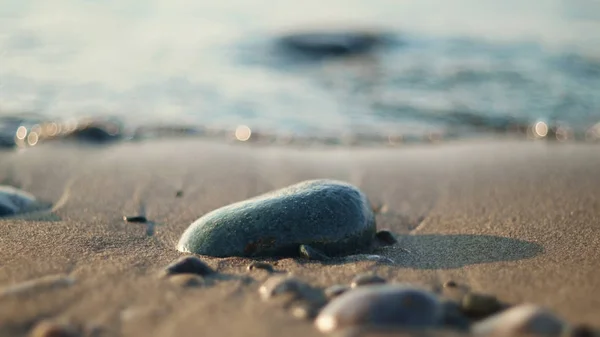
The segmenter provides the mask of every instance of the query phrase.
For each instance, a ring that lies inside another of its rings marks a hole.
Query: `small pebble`
[[[300,245],[299,249],[299,253],[300,257],[310,260],[324,261],[329,259],[330,258],[318,250],[311,247],[312,246],[304,245]]]
[[[286,294],[291,297],[292,300],[298,300],[298,299],[306,301],[316,305],[323,303],[326,301],[324,294],[318,289],[312,287],[308,284],[292,276],[280,275],[273,276],[266,280],[259,289],[260,296],[264,300],[268,300],[274,297]]]
[[[72,327],[68,325],[50,321],[42,321],[35,325],[35,326],[31,331],[29,335],[31,337],[75,337],[79,336],[78,332]]]
[[[506,310],[479,322],[472,326],[472,332],[476,335],[513,336],[519,335],[536,336],[561,336],[566,330],[567,324],[546,309],[530,304],[524,304]]]
[[[274,272],[274,268],[271,264],[263,262],[256,262],[256,261],[251,263],[247,266],[247,270],[254,270],[258,269],[267,271],[270,273]]]
[[[461,311],[468,316],[474,318],[483,318],[489,316],[498,312],[502,309],[502,305],[495,296],[491,295],[482,294],[474,293],[468,293],[462,298],[461,305]]]
[[[184,192],[181,190],[179,190],[177,191],[175,196],[178,198],[183,197]]]
[[[585,325],[577,325],[571,329],[569,336],[572,337],[594,337],[600,335],[596,333],[592,327]]]
[[[443,323],[444,313],[443,306],[436,296],[431,293],[409,285],[392,284],[384,285],[371,285],[360,287],[336,297],[323,308],[317,317],[315,323],[318,329],[322,332],[327,333],[351,327],[382,325],[407,328],[437,328]]]
[[[4,185],[0,185],[0,217],[17,215],[23,213],[39,210],[46,207],[46,205],[42,205],[33,195],[24,191],[11,186]]]
[[[320,308],[319,306],[306,302],[302,302],[297,304],[292,307],[291,312],[293,316],[299,319],[306,320],[312,320],[318,315]]]
[[[147,222],[147,218],[144,216],[124,216],[123,218],[125,222],[132,223],[145,223]]]
[[[324,290],[325,296],[330,300],[342,294],[351,289],[351,288],[345,285],[334,285],[329,287]]]
[[[163,274],[166,276],[177,274],[194,274],[202,276],[213,274],[215,272],[208,265],[197,257],[193,256],[184,256],[175,261],[170,264],[163,270]]]
[[[443,284],[444,289],[445,288],[455,288],[457,287],[457,283],[454,281],[451,280],[446,282]]]
[[[386,245],[392,245],[397,243],[398,241],[392,232],[391,232],[387,230],[381,230],[376,233],[376,238],[380,241],[378,242],[382,243]]]
[[[446,300],[442,302],[444,310],[444,325],[449,328],[456,330],[463,331],[468,331],[470,327],[470,320],[461,312],[459,303],[450,300]]]
[[[373,274],[361,274],[354,277],[351,282],[351,288],[356,288],[362,286],[376,284],[383,284],[387,282],[385,279],[377,275]]]
[[[75,283],[75,279],[65,275],[60,274],[56,275],[50,275],[26,281],[5,287],[0,289],[0,298],[5,296],[18,295],[40,291],[45,291],[56,290],[56,289],[69,287]]]
[[[169,276],[169,280],[172,284],[183,287],[197,287],[201,286],[205,284],[205,280],[201,277],[195,274],[177,274],[170,277]]]

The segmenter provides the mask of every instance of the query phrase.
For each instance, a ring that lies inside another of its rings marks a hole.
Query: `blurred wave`
[[[377,143],[398,139],[455,138],[517,133],[525,135],[541,122],[564,137],[586,139],[600,120],[600,8],[591,0],[568,1],[542,0],[537,2],[456,0],[451,2],[378,0],[370,2],[332,0],[326,4],[313,0],[302,3],[283,2],[277,5],[261,0],[235,1],[228,4],[194,3],[161,0],[91,1],[56,0],[51,4],[40,0],[26,0],[3,5],[0,15],[0,142],[14,145],[18,128],[48,139],[67,134],[106,140],[164,134],[235,136],[235,129],[242,124],[264,139],[319,139],[337,144],[348,138]],[[78,125],[67,133],[57,129],[62,125]],[[57,131],[41,129],[41,125],[56,125]],[[116,133],[101,132],[107,126]],[[101,125],[92,132],[90,124]]]

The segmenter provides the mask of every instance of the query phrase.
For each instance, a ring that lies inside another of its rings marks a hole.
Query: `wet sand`
[[[110,336],[303,336],[320,335],[311,323],[295,318],[276,304],[261,301],[257,289],[269,274],[261,270],[245,270],[251,259],[201,257],[223,276],[205,287],[187,288],[157,277],[164,267],[183,254],[174,249],[178,238],[191,222],[212,209],[307,179],[330,178],[343,180],[359,186],[373,202],[385,205],[377,217],[378,227],[392,230],[399,237],[399,243],[383,253],[396,262],[393,266],[370,261],[338,263],[307,262],[289,258],[276,261],[275,269],[290,272],[318,287],[350,282],[356,274],[373,271],[390,281],[409,282],[435,287],[450,279],[510,303],[530,302],[547,307],[571,323],[586,323],[600,329],[600,187],[600,150],[597,145],[503,141],[482,143],[459,143],[374,149],[294,148],[223,144],[194,140],[119,144],[100,147],[47,144],[21,151],[0,151],[0,181],[23,189],[54,205],[53,212],[0,220],[0,336],[25,336],[35,323],[47,317],[85,326],[87,335]],[[124,223],[123,216],[145,215],[152,224]],[[44,281],[30,285],[21,283],[45,277]]]

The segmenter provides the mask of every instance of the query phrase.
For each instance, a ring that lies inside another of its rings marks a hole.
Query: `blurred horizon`
[[[31,111],[48,120],[94,117],[115,117],[130,126],[161,125],[182,125],[228,128],[242,125],[276,134],[340,136],[347,133],[407,135],[435,132],[467,135],[476,130],[507,130],[513,125],[559,122],[579,131],[600,122],[600,2],[593,0],[486,1],[458,0],[448,2],[407,0],[344,1],[340,0],[272,3],[265,0],[237,0],[225,4],[178,1],[40,0],[4,1],[0,7],[0,118]],[[273,46],[286,34],[307,32],[326,33],[331,26],[352,39],[368,34],[394,37],[377,48],[361,54],[305,60],[292,57]]]

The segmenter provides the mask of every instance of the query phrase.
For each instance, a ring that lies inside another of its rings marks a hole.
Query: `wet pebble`
[[[356,288],[362,286],[376,284],[383,284],[387,282],[385,279],[375,274],[361,274],[354,277],[351,282],[351,288]]]
[[[518,335],[537,336],[561,336],[566,330],[568,325],[549,311],[543,308],[530,304],[524,304],[506,310],[501,313],[492,316],[473,325],[472,331],[475,335],[498,336],[514,336]]]
[[[461,305],[461,311],[468,316],[477,319],[489,316],[498,312],[502,309],[502,305],[495,296],[491,295],[475,293],[468,293],[462,298]]]
[[[320,331],[327,333],[346,328],[374,325],[380,325],[410,328],[430,328],[439,327],[443,322],[443,307],[440,301],[431,293],[409,285],[393,284],[385,285],[371,285],[358,288],[338,296],[323,308],[316,319],[315,324]]]
[[[251,263],[247,266],[247,270],[251,271],[252,270],[264,270],[270,273],[274,272],[274,268],[271,264],[264,262],[256,262],[256,261]]]
[[[283,256],[298,257],[300,245],[308,245],[329,256],[344,255],[371,248],[375,233],[375,219],[366,196],[356,187],[346,183],[332,180],[312,180],[300,183],[253,198],[220,208],[205,215],[190,225],[182,235],[177,246],[179,251],[219,257],[236,256]]]
[[[40,322],[34,326],[29,335],[31,337],[75,337],[79,336],[77,329],[67,324],[59,323],[48,320]]]
[[[201,286],[205,284],[205,280],[201,277],[197,275],[193,274],[177,274],[170,277],[169,276],[169,281],[173,284],[177,286],[184,287],[197,287]]]
[[[13,186],[0,185],[0,217],[17,215],[19,214],[37,210],[42,208],[43,206],[33,195],[22,190],[12,187]]]
[[[334,285],[329,287],[324,290],[325,296],[330,300],[342,294],[351,289],[349,286],[343,285]]]
[[[194,274],[202,276],[213,274],[214,270],[199,258],[194,256],[184,256],[173,262],[166,267],[161,273],[165,276],[169,276],[177,274]]]

